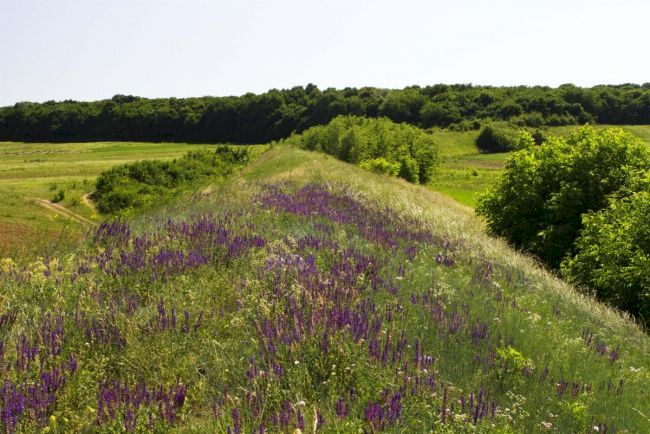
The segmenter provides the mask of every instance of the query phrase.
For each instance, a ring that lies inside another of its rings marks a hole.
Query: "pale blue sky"
[[[557,85],[568,82],[588,86],[601,83],[650,82],[650,0],[458,0],[454,1],[378,0],[275,0],[223,0],[0,0],[0,107],[22,101],[106,99],[117,93],[152,97],[175,96],[232,95],[316,83],[319,87],[372,86],[398,88],[413,84],[464,83],[502,85],[529,84]]]

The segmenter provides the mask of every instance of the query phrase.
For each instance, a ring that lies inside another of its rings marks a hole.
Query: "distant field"
[[[0,142],[0,257],[10,254],[39,253],[46,256],[51,248],[75,244],[88,226],[36,203],[36,199],[51,200],[60,189],[65,190],[65,199],[58,203],[81,218],[98,222],[99,218],[89,203],[84,203],[84,195],[93,192],[96,175],[106,169],[116,165],[143,159],[173,159],[191,150],[209,148],[217,145],[195,145],[172,143],[140,143],[118,142],[74,143],[61,144]],[[263,146],[255,146],[255,150],[261,150]]]
[[[446,131],[442,130],[435,133],[437,142],[440,147],[442,163],[430,185],[432,189],[448,195],[463,204],[472,207],[476,206],[476,197],[482,192],[497,178],[504,166],[506,160],[510,153],[488,154],[481,154],[474,143],[479,131],[461,132]],[[650,146],[650,126],[615,126],[631,133]],[[576,126],[550,127],[544,131],[547,136],[567,136]],[[598,128],[612,127],[608,125],[597,125]]]
[[[65,199],[58,204],[81,218],[96,222],[101,220],[89,203],[85,203],[84,196],[92,192],[97,175],[109,167],[142,159],[172,159],[192,150],[217,146],[167,143],[98,142],[90,143],[67,143],[63,144],[0,142],[0,257],[25,253],[36,253],[46,256],[51,248],[76,244],[88,226],[57,211],[36,203],[36,199],[50,201],[61,188],[65,191]],[[441,192],[469,207],[475,207],[477,195],[486,189],[500,173],[509,154],[480,154],[474,143],[479,131],[459,132],[440,130],[434,133],[441,152],[442,163],[429,186],[434,190]],[[621,126],[626,130],[639,137],[650,146],[650,126]],[[545,131],[547,135],[567,135],[574,127],[554,127]],[[265,148],[257,145],[252,147],[257,152]]]

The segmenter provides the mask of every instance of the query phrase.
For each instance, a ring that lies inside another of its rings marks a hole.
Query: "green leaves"
[[[650,164],[648,153],[635,137],[618,129],[597,130],[587,126],[578,129],[566,140],[559,138],[550,139],[545,144],[528,148],[516,153],[507,161],[506,170],[495,186],[479,199],[478,213],[486,217],[490,231],[509,240],[513,244],[538,256],[549,266],[557,268],[565,256],[574,253],[573,244],[582,225],[581,216],[586,212],[598,210],[606,206],[608,197],[613,194],[628,194],[644,175]]]
[[[184,185],[213,177],[227,177],[238,167],[244,165],[248,160],[248,150],[221,146],[214,151],[193,151],[174,161],[146,160],[114,167],[102,173],[97,179],[95,192],[93,198],[100,212],[109,214],[130,212],[135,209],[144,207],[160,199],[168,193],[172,193]]]
[[[568,279],[594,289],[598,297],[647,321],[650,316],[650,220],[650,190],[634,193],[630,197],[611,201],[608,207],[598,212],[588,214],[583,217],[583,228],[576,242],[577,255],[566,259],[562,265],[562,272]]]
[[[482,129],[476,140],[476,144],[481,152],[492,153],[507,152],[516,149],[518,142],[503,131],[496,129],[493,125],[488,125]]]
[[[406,124],[397,124],[386,118],[373,119],[354,116],[338,116],[325,126],[317,126],[310,128],[299,135],[293,135],[287,141],[304,149],[324,152],[345,161],[378,173],[382,173],[400,177],[414,183],[426,183],[431,179],[432,173],[438,163],[438,151],[431,134],[420,129]]]
[[[630,134],[618,129],[597,130],[589,125],[575,130],[567,140],[554,138],[539,146],[532,146],[514,154],[507,162],[505,171],[497,183],[479,199],[478,213],[486,218],[489,230],[494,234],[504,237],[516,247],[531,252],[552,268],[562,267],[563,274],[571,280],[594,289],[600,298],[634,314],[650,318],[650,305],[647,300],[650,283],[650,224],[646,218],[650,213],[647,173],[650,168],[650,156],[642,144]]]
[[[392,176],[396,176],[400,173],[401,163],[392,163],[381,157],[372,159],[361,162],[359,165],[362,168],[377,173],[386,174]]]

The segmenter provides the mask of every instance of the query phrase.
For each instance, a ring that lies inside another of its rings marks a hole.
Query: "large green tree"
[[[565,257],[574,253],[574,243],[582,226],[582,215],[606,207],[609,196],[615,194],[625,197],[650,167],[650,160],[647,149],[634,136],[619,129],[598,129],[588,126],[577,129],[568,139],[554,138],[539,146],[533,146],[515,153],[507,160],[505,170],[499,180],[479,200],[478,213],[485,217],[489,229],[492,233],[505,238],[516,247],[534,254],[549,266],[557,268]]]

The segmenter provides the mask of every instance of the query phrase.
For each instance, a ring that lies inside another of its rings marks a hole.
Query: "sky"
[[[121,94],[155,97],[220,96],[259,92],[315,83],[320,89],[369,86],[390,88],[441,83],[467,83],[491,85],[559,85],[565,83],[583,85],[650,82],[650,1],[646,0],[301,0],[56,0],[0,0],[0,107],[21,101],[74,100],[98,100]]]

